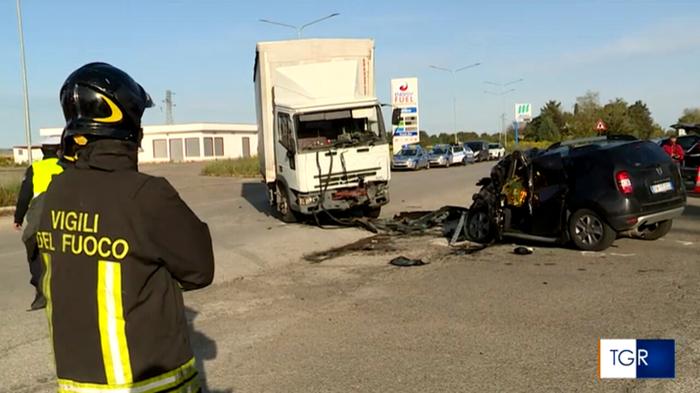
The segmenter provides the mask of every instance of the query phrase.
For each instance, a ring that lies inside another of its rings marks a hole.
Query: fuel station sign
[[[409,78],[399,78],[391,80],[392,120],[393,149],[395,154],[405,145],[419,142],[419,129],[418,90],[418,82],[416,77]]]

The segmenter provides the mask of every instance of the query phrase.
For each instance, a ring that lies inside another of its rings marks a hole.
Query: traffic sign
[[[608,126],[606,124],[602,119],[598,119],[595,126],[595,130],[600,133],[604,132],[608,130]]]

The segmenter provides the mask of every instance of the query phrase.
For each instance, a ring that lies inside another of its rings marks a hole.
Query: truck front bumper
[[[312,214],[317,213],[323,210],[349,210],[358,207],[368,207],[370,208],[382,206],[389,202],[389,191],[387,182],[371,182],[360,186],[335,189],[331,189],[324,191],[308,193],[301,193],[297,194],[296,199],[300,212],[304,214]]]

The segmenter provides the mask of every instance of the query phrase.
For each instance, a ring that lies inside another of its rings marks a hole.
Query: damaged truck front
[[[378,217],[381,207],[389,201],[390,155],[380,105],[375,95],[374,78],[374,45],[372,40],[360,39],[312,39],[257,43],[254,75],[259,139],[258,151],[261,173],[268,188],[268,199],[272,208],[283,221],[292,222],[323,211],[359,210],[366,216]]]

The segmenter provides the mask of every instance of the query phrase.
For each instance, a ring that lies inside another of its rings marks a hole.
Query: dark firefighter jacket
[[[127,148],[126,142],[105,140],[94,142],[81,150],[74,168],[69,168],[60,176],[55,178],[45,197],[45,203],[37,237],[45,268],[43,288],[48,301],[47,310],[60,392],[197,392],[199,385],[189,338],[182,291],[205,287],[213,281],[214,262],[211,238],[207,225],[199,220],[165,179],[138,173],[135,147]]]
[[[27,223],[23,240],[34,235],[42,208],[42,194],[46,191],[54,176],[60,174],[63,170],[58,158],[54,155],[45,155],[43,159],[35,162],[27,168],[21,185],[15,210],[14,221],[17,224],[22,225],[26,214]]]

